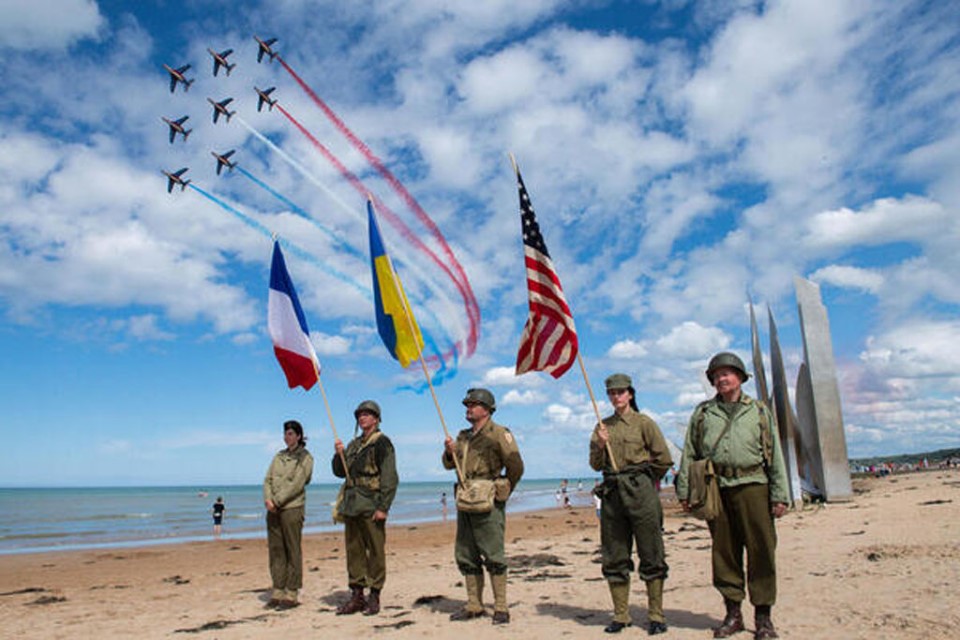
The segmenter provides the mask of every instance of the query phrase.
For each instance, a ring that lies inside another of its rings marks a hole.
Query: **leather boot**
[[[714,638],[726,638],[744,630],[744,627],[740,603],[725,599],[726,615],[720,626],[713,628],[713,634]]]
[[[377,615],[380,610],[380,590],[378,589],[371,588],[366,601],[366,607],[363,613],[367,616]]]
[[[771,613],[771,607],[768,605],[760,605],[755,607],[755,632],[754,636],[755,640],[764,640],[779,637],[772,622]]]
[[[628,607],[629,601],[630,581],[625,582],[608,582],[608,584],[614,608],[614,614],[613,621],[603,630],[607,633],[619,633],[622,629],[631,625]]]
[[[363,587],[351,587],[352,595],[351,599],[339,607],[336,612],[337,615],[348,615],[363,611],[366,607],[366,602],[363,591]]]
[[[646,582],[646,587],[648,603],[648,635],[658,635],[666,632],[667,628],[663,611],[663,599],[664,579],[655,579]]]
[[[455,621],[461,621],[473,619],[484,615],[484,610],[482,602],[482,594],[484,583],[484,577],[481,572],[480,574],[466,574],[463,576],[467,594],[467,602],[464,608],[450,615],[450,620]]]
[[[510,622],[510,616],[507,601],[507,575],[505,572],[501,574],[491,574],[491,583],[494,595],[494,605],[493,624],[506,624]]]

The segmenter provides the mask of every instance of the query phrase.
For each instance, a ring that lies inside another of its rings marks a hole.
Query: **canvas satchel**
[[[464,478],[456,487],[455,494],[456,508],[460,511],[467,513],[488,513],[493,510],[496,494],[496,486],[494,480],[477,478],[473,479]],[[469,443],[468,441],[465,446],[462,458],[461,469],[465,468]]]
[[[688,503],[692,513],[697,518],[708,521],[713,521],[719,514],[722,508],[719,485],[714,469],[712,461],[707,459],[691,462],[689,474],[689,494]]]

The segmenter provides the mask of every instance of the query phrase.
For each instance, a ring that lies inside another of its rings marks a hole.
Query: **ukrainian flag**
[[[389,257],[385,251],[374,212],[372,201],[367,201],[373,288],[378,331],[388,351],[404,367],[420,358],[424,345],[422,334],[411,309],[399,279],[393,270]]]

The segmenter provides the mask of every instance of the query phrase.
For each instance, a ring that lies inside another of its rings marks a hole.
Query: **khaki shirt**
[[[512,492],[524,473],[524,465],[515,439],[509,429],[500,425],[489,419],[475,434],[472,427],[459,431],[456,440],[456,452],[458,461],[463,465],[461,469],[466,479],[495,479],[501,475],[501,470],[505,470],[505,475],[510,482]],[[445,469],[454,469],[456,465],[453,459],[445,450],[441,460]],[[462,456],[464,447],[468,447],[465,464]]]
[[[353,439],[345,449],[344,454],[353,485],[366,488],[372,492],[375,510],[388,512],[394,500],[399,482],[396,466],[395,450],[390,439],[377,428],[367,439],[361,434]],[[340,456],[335,453],[332,459],[332,471],[336,477],[347,477]]]
[[[263,492],[264,500],[271,500],[280,509],[305,506],[305,486],[311,481],[313,466],[313,458],[305,447],[301,446],[291,452],[284,448],[275,455],[264,480]]]
[[[789,503],[786,470],[777,427],[769,411],[764,405],[742,392],[732,414],[728,414],[722,405],[719,396],[700,404],[691,416],[687,429],[682,460],[678,474],[676,487],[678,499],[685,500],[689,494],[689,466],[692,461],[709,457],[715,465],[723,469],[754,470],[753,472],[733,477],[719,475],[719,483],[721,488],[754,483],[769,484],[770,502]],[[769,466],[765,465],[760,416],[761,411],[765,413],[771,439],[772,459]],[[729,420],[733,422],[721,441],[717,442]],[[698,441],[697,436],[702,412],[702,439]]]
[[[607,427],[610,450],[618,467],[621,471],[630,466],[649,464],[657,478],[662,477],[671,467],[673,462],[665,440],[657,424],[648,416],[628,408],[623,415],[614,414],[604,419],[603,424]],[[606,448],[602,446],[595,430],[591,438],[589,462],[594,470],[612,473],[613,469]]]

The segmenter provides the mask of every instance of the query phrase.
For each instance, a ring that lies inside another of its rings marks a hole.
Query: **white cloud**
[[[534,390],[519,391],[515,389],[511,389],[503,396],[499,403],[505,406],[512,405],[532,405],[541,404],[547,401],[549,397],[547,394]]]
[[[809,279],[819,283],[826,283],[836,286],[860,289],[872,293],[877,293],[884,283],[883,275],[874,270],[864,269],[842,265],[832,265],[818,269],[809,275]]]
[[[902,241],[922,241],[932,239],[950,227],[955,215],[940,204],[923,197],[907,196],[901,199],[887,198],[876,200],[859,212],[844,208],[819,213],[810,218],[804,239],[805,243],[815,250],[830,249],[860,245],[873,246]]]
[[[531,388],[541,387],[544,384],[542,378],[536,374],[529,374],[517,376],[515,372],[515,367],[510,366],[506,367],[501,366],[488,369],[483,375],[481,384],[492,386],[503,386],[507,385]]]
[[[0,49],[5,48],[28,50],[49,49],[63,49],[82,38],[95,36],[105,21],[94,0],[31,0],[27,2],[20,0],[0,0],[0,15],[4,16],[0,23]]]
[[[872,370],[881,375],[908,378],[959,377],[956,364],[960,359],[960,321],[916,320],[891,329],[881,334],[867,337],[866,348],[860,355],[860,359]]]
[[[337,335],[328,335],[318,331],[311,331],[310,338],[318,355],[328,355],[332,356],[337,355],[344,355],[350,352],[352,344],[350,339]]]

